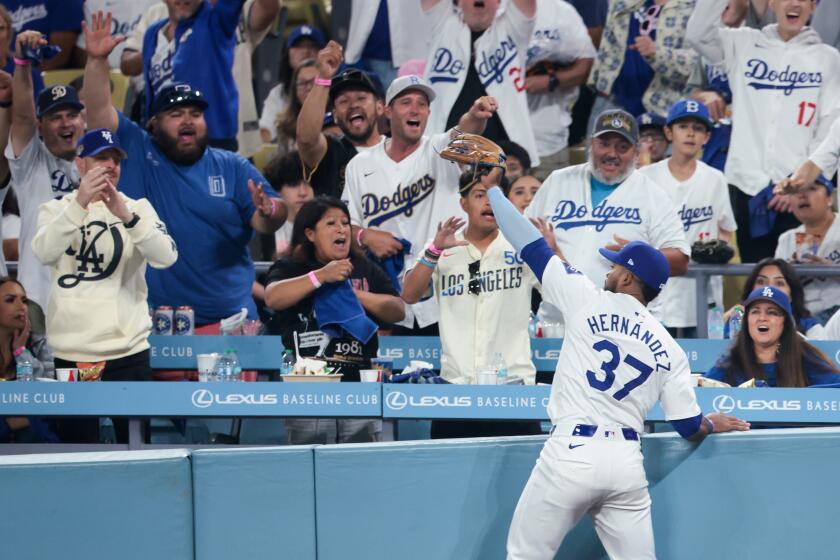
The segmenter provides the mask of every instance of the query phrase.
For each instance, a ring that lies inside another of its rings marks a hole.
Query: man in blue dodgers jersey
[[[675,207],[662,189],[634,168],[638,153],[639,136],[637,122],[628,112],[612,109],[597,116],[591,142],[589,162],[553,172],[543,184],[525,213],[530,217],[543,218],[553,227],[558,246],[565,259],[593,281],[598,281],[609,271],[609,262],[595,250],[605,246],[615,249],[631,240],[641,240],[661,249],[670,263],[671,275],[684,275],[688,264],[689,247]],[[560,313],[544,300],[539,313],[544,321],[555,323],[562,321]]]
[[[254,231],[273,233],[285,220],[286,208],[271,189],[266,181],[252,165],[236,154],[207,146],[207,126],[203,111],[208,105],[202,94],[186,84],[175,84],[156,97],[148,133],[121,114],[111,105],[107,57],[120,39],[111,35],[109,21],[99,12],[86,32],[88,58],[85,70],[85,85],[88,121],[91,127],[106,128],[116,132],[129,158],[125,161],[119,187],[130,198],[145,198],[150,201],[179,247],[179,260],[167,270],[148,270],[149,300],[151,305],[190,306],[194,309],[196,326],[212,324],[246,307],[251,318],[256,318],[256,310],[251,294],[255,271],[247,247]]]
[[[455,132],[424,136],[425,131],[435,93],[424,79],[410,75],[395,79],[386,93],[386,115],[390,122],[392,136],[371,149],[358,154],[347,164],[345,189],[342,198],[348,205],[353,225],[357,227],[356,240],[362,238],[366,244],[373,238],[405,239],[411,244],[410,250],[404,257],[404,262],[413,263],[423,252],[425,243],[434,235],[438,223],[452,216],[463,217],[464,213],[459,204],[458,187],[459,170],[456,164],[444,160],[437,155],[447,146]],[[434,327],[438,320],[438,311],[435,299],[427,299],[406,308],[406,317],[399,325],[408,329],[415,329],[414,334],[437,334]],[[496,100],[490,97],[476,99],[470,110],[462,116],[458,128],[461,132],[480,133],[486,122],[496,110]],[[398,328],[399,334],[412,334]],[[429,326],[432,331],[421,331]]]
[[[664,130],[671,142],[672,157],[643,168],[639,171],[658,184],[674,200],[688,243],[720,239],[729,243],[732,231],[737,229],[729,200],[726,180],[722,173],[697,159],[709,139],[714,125],[706,107],[698,101],[691,99],[683,99],[676,103],[669,112]],[[695,338],[697,325],[695,296],[696,286],[694,278],[672,278],[651,308],[652,313],[668,327],[672,335],[687,338]],[[712,299],[719,307],[723,307],[723,285],[721,276],[710,278]]]
[[[509,0],[503,10],[499,10],[500,0],[458,0],[456,9],[451,0],[422,0],[422,6],[426,14],[426,30],[431,38],[429,57],[426,64],[425,76],[435,91],[437,98],[429,123],[429,134],[438,134],[457,124],[458,120],[471,106],[474,100],[487,94],[499,100],[499,114],[489,120],[483,135],[494,141],[511,140],[523,146],[528,152],[533,166],[538,166],[540,161],[529,113],[525,89],[525,62],[527,50],[536,19],[536,0]]]
[[[516,507],[508,538],[508,560],[552,560],[566,534],[588,513],[610,558],[655,559],[649,497],[638,439],[645,417],[659,399],[666,417],[682,437],[699,442],[712,432],[750,429],[747,423],[719,412],[703,417],[691,384],[688,357],[646,308],[668,280],[669,264],[664,254],[642,241],[630,242],[619,251],[598,250],[613,265],[601,289],[561,258],[554,255],[541,234],[512,205],[497,186],[487,193],[500,229],[543,285],[543,297],[563,312],[566,319],[566,334],[552,385],[548,412],[554,427]]]
[[[37,99],[37,104],[33,102],[33,85],[31,68],[20,61],[16,66],[13,78],[12,121],[9,140],[5,152],[10,168],[12,182],[17,195],[21,213],[20,252],[18,278],[25,288],[30,301],[31,318],[36,332],[44,332],[43,311],[49,302],[50,270],[40,262],[31,250],[31,243],[37,231],[37,219],[40,205],[55,198],[60,198],[76,189],[80,183],[79,173],[75,165],[76,145],[84,130],[85,124],[76,90],[70,86],[58,85],[42,90]],[[16,37],[15,57],[21,60],[24,46],[36,47],[47,43],[39,31],[24,31]]]
[[[818,34],[806,25],[816,5],[813,0],[770,0],[770,7],[776,12],[778,22],[761,29],[719,27],[718,22],[728,0],[698,0],[685,34],[688,41],[709,63],[724,65],[732,93],[733,130],[725,171],[729,183],[733,209],[739,228],[738,241],[742,262],[754,262],[773,254],[780,233],[797,225],[797,221],[789,214],[790,202],[785,195],[773,195],[772,186],[791,173],[820,143],[840,109],[835,94],[840,90],[840,52],[822,43]]]
[[[144,36],[142,49],[147,117],[151,118],[155,98],[166,88],[177,82],[185,82],[205,94],[208,101],[207,124],[212,146],[237,152],[238,111],[239,97],[232,71],[242,0],[184,0],[167,2],[170,17],[150,25]]]

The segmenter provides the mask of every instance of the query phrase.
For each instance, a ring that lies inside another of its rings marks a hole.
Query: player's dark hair
[[[531,164],[530,157],[526,149],[518,143],[508,140],[496,142],[508,158],[513,157],[517,158],[520,162],[523,168],[523,174],[530,174]]]
[[[776,382],[777,387],[807,387],[809,383],[806,371],[814,371],[822,373],[838,373],[837,369],[829,359],[821,351],[810,344],[798,333],[791,316],[784,312],[785,319],[783,331],[778,342]],[[744,316],[744,323],[728,353],[718,360],[716,366],[725,371],[725,381],[734,387],[742,379],[767,380],[763,369],[757,360],[754,343],[749,332],[749,312]]]
[[[741,298],[742,302],[746,300],[751,292],[758,286],[755,285],[761,270],[765,267],[774,265],[778,267],[790,289],[790,300],[797,329],[804,334],[806,329],[802,327],[802,319],[812,317],[810,312],[805,305],[804,289],[797,273],[793,267],[786,260],[769,257],[763,259],[756,263],[745,283],[742,291]]]
[[[662,290],[655,289],[640,281],[640,284],[642,288],[642,296],[644,297],[646,305],[650,303],[658,297]]]
[[[319,196],[314,199],[306,202],[299,210],[295,219],[289,246],[285,255],[295,261],[309,266],[312,271],[324,265],[319,263],[315,255],[315,244],[306,237],[306,230],[313,230],[328,210],[335,208],[340,210],[346,215],[349,223],[351,218],[347,206],[339,199],[327,196]],[[351,243],[350,248],[350,257],[357,256],[362,256],[358,248]],[[348,234],[348,243],[352,238],[352,234]]]
[[[302,164],[298,151],[295,150],[282,154],[275,155],[266,165],[263,175],[274,189],[278,190],[285,186],[296,186],[304,180]]]

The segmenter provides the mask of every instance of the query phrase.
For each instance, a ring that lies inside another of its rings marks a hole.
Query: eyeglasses
[[[468,264],[469,279],[468,284],[468,292],[473,295],[479,295],[482,290],[480,276],[480,262],[478,260]]]
[[[309,80],[296,81],[294,85],[298,88],[304,88],[311,87],[313,86],[315,81],[314,78]]]
[[[642,13],[637,12],[636,16],[640,21],[639,33],[644,36],[648,36],[655,31],[662,5],[655,5],[650,7]]]

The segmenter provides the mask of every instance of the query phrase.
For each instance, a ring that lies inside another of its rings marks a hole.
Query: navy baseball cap
[[[639,129],[635,118],[629,113],[623,110],[607,110],[597,116],[594,129],[592,135],[592,139],[608,133],[618,133],[633,144],[637,144],[639,139]]]
[[[831,195],[834,189],[834,185],[832,181],[823,175],[821,174],[815,179],[815,183],[824,186],[826,189],[828,194]]]
[[[765,286],[753,290],[744,302],[744,308],[748,309],[751,304],[757,301],[768,301],[776,304],[789,315],[793,316],[792,310],[789,298],[785,293],[778,289],[770,286]]]
[[[666,124],[665,118],[658,114],[651,112],[646,112],[636,117],[637,124],[640,130],[646,128],[663,128]]]
[[[54,85],[54,86],[43,89],[37,97],[37,117],[40,118],[49,112],[57,109],[70,107],[79,110],[84,109],[84,105],[79,101],[77,90],[70,85]]]
[[[612,263],[625,267],[649,287],[658,291],[663,289],[670,273],[670,269],[667,259],[661,251],[642,241],[631,241],[620,250],[616,251],[600,248],[599,253]]]
[[[710,114],[706,106],[701,102],[691,99],[682,99],[674,104],[669,111],[666,124],[668,126],[679,120],[687,118],[693,118],[703,123],[710,130],[715,126],[711,119]]]
[[[111,149],[118,151],[123,159],[127,159],[127,154],[122,147],[116,134],[107,128],[99,128],[88,131],[80,140],[77,146],[77,157],[92,157],[106,150]]]
[[[324,48],[326,41],[324,34],[316,27],[308,25],[301,25],[292,30],[287,40],[286,46],[289,48],[293,46],[295,42],[302,38],[308,38],[316,42],[319,48]]]
[[[350,89],[357,89],[368,91],[378,97],[382,97],[381,88],[377,88],[370,76],[365,72],[356,68],[349,67],[344,70],[332,78],[329,96],[330,100],[334,101],[336,97],[345,90]]]
[[[152,116],[178,105],[194,105],[205,111],[209,105],[204,96],[199,90],[193,88],[189,84],[181,82],[176,82],[160,91],[155,97],[151,107],[151,114]]]

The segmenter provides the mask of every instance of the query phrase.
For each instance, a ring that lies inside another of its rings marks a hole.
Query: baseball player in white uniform
[[[438,95],[429,124],[430,133],[439,133],[446,130],[447,121],[465,86],[471,87],[474,78],[487,94],[499,100],[499,117],[509,139],[521,145],[527,150],[533,167],[540,162],[533,129],[531,124],[525,90],[525,59],[535,22],[536,0],[510,0],[503,10],[499,9],[500,0],[485,0],[481,3],[470,0],[459,0],[456,9],[451,0],[421,0],[427,16],[427,27],[431,42],[424,75]]]
[[[642,168],[640,172],[656,183],[670,196],[676,207],[688,243],[721,239],[728,242],[731,237],[731,232],[737,229],[730,203],[726,179],[722,173],[697,159],[714,126],[707,107],[695,99],[683,99],[674,105],[667,116],[665,132],[672,144],[672,157]],[[668,327],[681,329],[695,327],[697,323],[695,302],[696,282],[693,278],[673,278],[668,283],[651,309],[652,313]],[[710,279],[711,295],[714,303],[723,307],[723,289],[722,278],[718,276]]]
[[[342,197],[350,211],[352,224],[357,227],[356,238],[379,254],[393,255],[403,248],[399,238],[412,244],[403,261],[412,264],[424,250],[424,243],[435,234],[437,224],[450,216],[465,217],[458,201],[458,166],[439,157],[438,153],[446,147],[452,137],[449,132],[428,137],[423,135],[430,112],[429,107],[436,95],[424,79],[409,74],[393,81],[386,94],[386,116],[390,119],[392,136],[372,149],[356,155],[347,165],[345,187]],[[472,109],[460,120],[459,129],[463,132],[480,133],[487,118],[495,111],[496,101],[486,96],[476,101]],[[399,324],[411,329],[416,322],[421,329],[438,321],[438,309],[434,299],[428,299],[406,308],[406,318]],[[385,253],[380,249],[388,246]]]
[[[600,247],[617,248],[628,241],[641,240],[661,249],[668,259],[673,276],[684,274],[688,264],[689,247],[677,211],[668,194],[652,181],[634,169],[638,152],[638,125],[632,116],[621,110],[605,111],[598,116],[592,138],[589,163],[569,167],[553,172],[545,181],[525,213],[530,217],[543,218],[554,228],[557,244],[564,257],[591,280],[598,282],[609,271],[610,263],[595,251]],[[542,321],[558,322],[563,318],[545,300],[540,312]]]
[[[660,400],[666,416],[681,436],[693,441],[702,441],[709,433],[749,429],[749,423],[718,413],[702,416],[691,383],[687,356],[645,306],[658,295],[669,276],[669,262],[661,252],[640,240],[626,244],[620,251],[598,250],[613,265],[602,288],[553,253],[540,233],[510,203],[497,186],[488,193],[500,229],[543,285],[543,296],[566,315],[566,334],[554,378],[548,409],[553,428],[517,505],[508,537],[508,560],[552,560],[566,534],[588,513],[610,558],[655,559],[650,503],[639,440],[646,414]]]
[[[438,226],[437,235],[426,244],[426,249],[406,276],[402,296],[407,303],[414,303],[426,294],[430,286],[440,308],[441,374],[446,380],[476,383],[476,370],[492,364],[495,353],[500,352],[506,361],[509,376],[522,378],[528,384],[534,384],[536,372],[531,356],[528,328],[532,289],[537,287],[536,279],[511,245],[499,231],[487,197],[486,176],[476,183],[469,174],[462,178],[461,205],[469,217],[465,230],[463,220],[450,218]]]
[[[787,176],[820,144],[840,109],[835,95],[840,88],[840,53],[831,46],[823,44],[818,34],[806,25],[816,4],[799,0],[770,0],[770,7],[779,15],[778,22],[758,30],[745,27],[731,28],[719,26],[720,16],[727,4],[727,0],[704,0],[698,2],[687,26],[686,39],[709,63],[724,65],[733,97],[732,108],[733,129],[725,170],[729,183],[735,187],[732,204],[740,229],[738,240],[743,261],[752,262],[772,254],[779,234],[790,226],[790,216],[781,216],[773,223],[760,218],[765,209],[748,207],[752,198],[760,194],[769,201],[768,209],[788,212],[789,207],[784,197],[774,197],[766,190]],[[825,170],[828,177],[834,174],[832,170]]]

